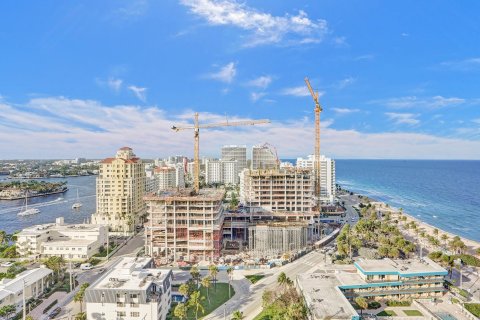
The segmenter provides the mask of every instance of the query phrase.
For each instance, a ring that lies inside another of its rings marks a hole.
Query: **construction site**
[[[202,260],[211,261],[219,257],[222,243],[222,231],[224,215],[223,200],[225,191],[218,189],[202,189],[197,192],[191,189],[181,189],[177,190],[161,191],[143,197],[147,204],[148,220],[145,226],[145,248],[146,254],[152,256],[158,264],[166,264],[173,261],[186,261],[193,262]]]
[[[223,253],[243,254],[248,258],[262,259],[279,258],[287,253],[294,254],[303,250],[329,232],[330,227],[326,223],[339,224],[340,220],[320,221],[331,214],[341,216],[343,212],[335,206],[323,211],[322,204],[322,182],[320,156],[320,114],[322,110],[318,100],[318,92],[313,91],[308,79],[304,79],[315,103],[315,153],[310,167],[281,167],[275,147],[267,144],[256,146],[252,149],[252,168],[244,168],[240,174],[240,187],[239,194],[241,206],[231,211],[225,211],[225,189],[200,189],[200,170],[199,151],[200,129],[256,125],[270,123],[267,119],[255,120],[200,124],[198,112],[194,116],[193,125],[173,126],[173,131],[193,130],[194,143],[193,188],[160,191],[145,196],[148,220],[145,224],[145,252],[154,258],[157,264],[207,261],[211,262],[219,259]]]

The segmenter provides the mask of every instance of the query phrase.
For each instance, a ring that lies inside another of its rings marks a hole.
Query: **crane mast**
[[[318,91],[315,92],[311,86],[309,79],[306,76],[305,82],[314,101],[315,105],[314,114],[315,112],[315,137],[314,160],[315,182],[315,193],[317,197],[317,206],[320,211],[321,199],[320,201],[321,191],[321,176],[320,153],[320,114],[323,110],[320,104],[319,99],[319,95]]]
[[[194,117],[194,125],[186,126],[182,127],[172,126],[171,129],[177,132],[183,130],[193,130],[194,132],[194,182],[194,189],[197,194],[200,188],[199,181],[200,166],[199,161],[199,144],[200,138],[199,136],[200,128],[204,129],[205,128],[227,127],[234,126],[243,126],[261,124],[270,123],[270,120],[266,119],[257,120],[235,121],[228,121],[219,123],[203,124],[199,124],[198,117],[199,119],[199,114],[195,112]]]

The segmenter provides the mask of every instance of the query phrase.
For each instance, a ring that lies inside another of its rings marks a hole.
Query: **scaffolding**
[[[197,195],[191,190],[183,190],[162,191],[156,194],[150,194],[144,197],[147,204],[148,220],[145,225],[146,234],[145,241],[145,253],[166,263],[173,261],[188,261],[192,262],[200,260],[211,261],[219,257],[223,238],[222,231],[224,215],[222,203],[224,196],[224,190],[208,189],[202,189]]]
[[[249,250],[251,255],[256,258],[276,258],[285,254],[288,253],[292,254],[305,248],[308,244],[309,226],[307,222],[269,222],[264,224],[251,225],[248,230],[249,234]]]

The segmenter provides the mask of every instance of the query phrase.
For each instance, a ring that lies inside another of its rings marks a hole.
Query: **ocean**
[[[480,241],[480,161],[446,161],[424,160],[336,160],[336,175],[337,183],[345,189],[383,201],[394,207],[402,208],[407,213],[433,226],[472,240]]]
[[[395,207],[401,207],[406,212],[429,224],[452,233],[480,242],[480,228],[478,227],[480,219],[480,161],[383,160],[336,160],[336,171],[337,183],[344,188],[385,202]],[[34,198],[29,199],[29,205],[35,206],[42,210],[40,214],[29,217],[18,217],[17,213],[21,210],[24,200],[18,200],[12,201],[0,200],[0,229],[10,233],[35,224],[51,223],[58,217],[64,217],[66,222],[73,223],[84,222],[95,210],[95,176],[63,178],[52,181],[66,180],[70,190],[63,194]],[[83,207],[78,211],[71,210],[71,205],[75,202],[77,187]],[[293,162],[295,160],[282,160]]]

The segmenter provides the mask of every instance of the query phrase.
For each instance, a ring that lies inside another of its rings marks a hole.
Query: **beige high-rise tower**
[[[145,212],[145,205],[143,199],[145,188],[145,181],[146,177],[144,165],[140,158],[136,157],[131,148],[127,147],[122,147],[117,152],[115,158],[107,158],[101,161],[99,172],[96,183],[97,202],[97,209],[96,213],[92,215],[92,223],[99,224],[108,225],[111,232],[118,233],[130,233],[134,231],[136,226],[143,223]]]

